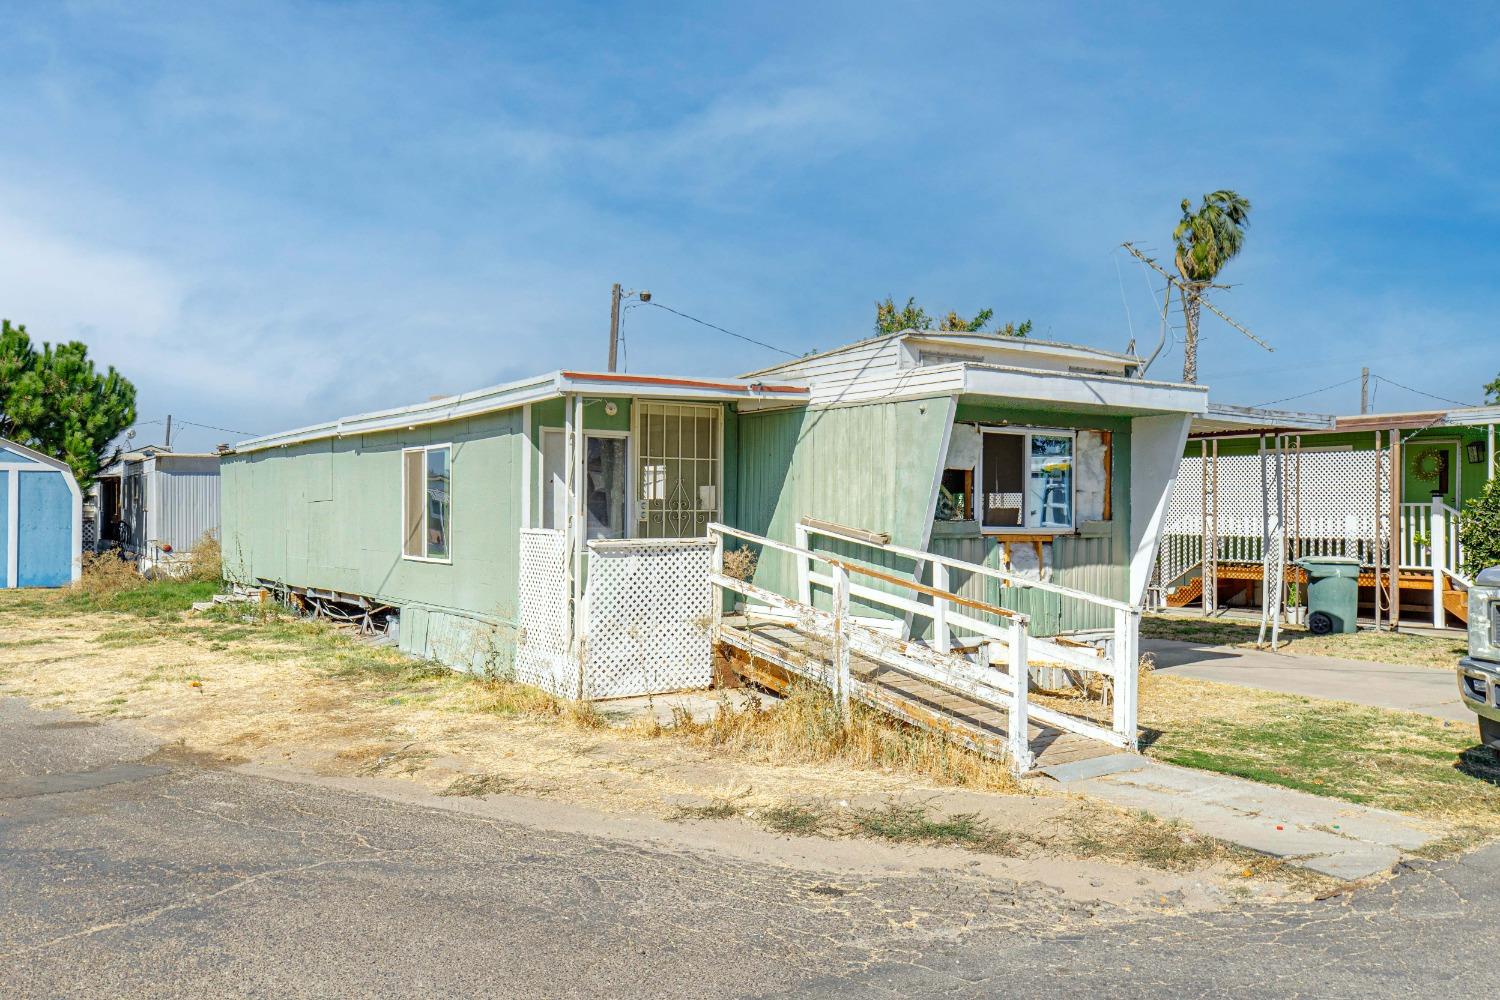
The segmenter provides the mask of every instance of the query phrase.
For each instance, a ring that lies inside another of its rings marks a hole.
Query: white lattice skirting
[[[518,603],[518,640],[515,660],[516,679],[564,697],[574,697],[577,692],[577,671],[569,668],[567,655],[568,639],[566,579],[566,556],[563,533],[551,530],[527,529],[520,534],[520,569]]]
[[[710,687],[712,679],[711,603],[714,593],[708,582],[714,544],[706,540],[596,540],[589,543],[582,647],[586,661],[582,692],[586,699],[614,698]],[[568,652],[565,544],[561,531],[529,529],[521,532],[516,679],[567,698],[578,694],[578,669]]]
[[[589,577],[587,586],[585,698],[598,699],[650,694],[709,687],[712,679],[711,638],[711,601],[715,594],[708,582],[714,544],[706,540],[638,540],[597,540],[590,543]]]

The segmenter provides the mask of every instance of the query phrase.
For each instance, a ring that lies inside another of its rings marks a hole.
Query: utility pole
[[[1369,389],[1370,369],[1362,366],[1361,377],[1360,414],[1367,414],[1369,411]]]
[[[168,414],[166,418],[165,425],[164,445],[163,446],[165,450],[170,450],[171,445],[172,427],[172,415]]]
[[[622,286],[619,282],[612,284],[611,303],[610,332],[608,358],[608,372],[615,372],[617,368],[618,338],[622,291]]]

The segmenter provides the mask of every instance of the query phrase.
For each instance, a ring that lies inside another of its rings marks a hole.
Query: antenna
[[[1227,289],[1231,286],[1210,282],[1190,282],[1170,273],[1155,260],[1128,240],[1120,245],[1139,260],[1160,274],[1168,282],[1162,308],[1161,337],[1156,349],[1142,367],[1142,375],[1151,366],[1165,344],[1167,329],[1167,315],[1173,287],[1179,288],[1179,297],[1185,316],[1189,310],[1201,305],[1266,351],[1274,353],[1274,347],[1254,334],[1246,327],[1226,314],[1202,295],[1208,289]]]

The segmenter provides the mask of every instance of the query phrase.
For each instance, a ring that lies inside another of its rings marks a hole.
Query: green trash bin
[[[1352,633],[1357,630],[1359,560],[1345,557],[1305,557],[1296,564],[1307,572],[1308,627],[1312,633],[1320,635],[1337,632]]]

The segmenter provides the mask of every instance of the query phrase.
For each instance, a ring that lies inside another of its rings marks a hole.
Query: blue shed
[[[0,587],[59,587],[78,579],[81,572],[82,526],[82,500],[80,490],[67,464],[0,437],[0,549]]]

